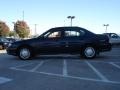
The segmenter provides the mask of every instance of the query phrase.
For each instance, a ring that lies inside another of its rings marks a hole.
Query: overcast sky
[[[23,10],[24,12],[24,20],[27,22],[31,29],[32,34],[34,34],[34,24],[37,24],[37,33],[39,34],[49,29],[49,28],[63,26],[69,26],[70,24],[70,20],[66,17],[70,15],[75,16],[75,18],[73,21],[73,25],[85,28],[95,33],[104,33],[105,31],[105,26],[104,28],[103,24],[109,24],[108,28],[108,32],[111,32],[120,33],[120,0],[1,0],[0,3],[0,12],[1,10],[0,16],[0,20],[5,21],[7,24],[12,30],[13,26],[12,22],[16,22],[18,20],[23,20]]]

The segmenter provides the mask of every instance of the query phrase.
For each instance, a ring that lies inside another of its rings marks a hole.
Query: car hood
[[[21,44],[30,42],[35,40],[37,38],[33,38],[31,39],[21,40],[13,42],[13,44],[19,44],[20,43]]]

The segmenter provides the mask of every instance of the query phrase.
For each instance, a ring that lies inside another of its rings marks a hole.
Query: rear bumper
[[[100,52],[109,51],[112,49],[112,45],[109,43],[103,43],[105,44],[101,44],[99,48],[99,50]]]

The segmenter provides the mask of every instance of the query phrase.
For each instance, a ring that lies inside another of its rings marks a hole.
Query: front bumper
[[[12,55],[17,56],[17,50],[14,48],[7,48],[6,50],[8,55]]]

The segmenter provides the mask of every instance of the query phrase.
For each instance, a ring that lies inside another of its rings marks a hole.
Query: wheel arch
[[[33,47],[27,44],[22,44],[24,45],[20,45],[17,49],[17,56],[19,52],[19,49],[24,47],[28,48],[32,51],[31,54],[34,54],[34,50]]]
[[[82,47],[81,49],[85,49],[83,48],[90,46],[95,48],[98,53],[99,51],[99,45],[98,45],[95,43],[85,43]]]

